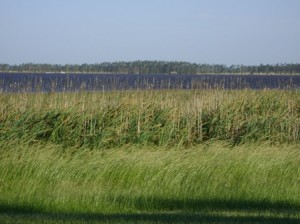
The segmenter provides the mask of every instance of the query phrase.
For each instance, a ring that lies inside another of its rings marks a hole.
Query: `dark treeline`
[[[151,61],[135,61],[131,62],[107,62],[91,64],[68,64],[64,65],[54,64],[39,64],[29,63],[17,65],[0,64],[0,72],[31,72],[35,73],[48,72],[58,73],[62,72],[69,73],[109,73],[132,74],[198,74],[220,73],[229,74],[296,74],[296,73],[300,74],[300,64],[276,64],[272,65],[268,64],[263,64],[254,66],[238,65],[234,65],[228,66],[220,64],[200,64],[184,62]]]

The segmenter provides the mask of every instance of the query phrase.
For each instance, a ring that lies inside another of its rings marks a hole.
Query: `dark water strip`
[[[222,74],[192,75],[156,75],[114,74],[67,74],[53,73],[49,74],[45,73],[0,73],[0,92],[46,92],[55,91],[59,92],[64,91],[96,91],[119,90],[144,89],[243,89],[247,88],[252,89],[262,89],[266,88],[271,89],[296,89],[300,88],[300,76],[294,75],[226,75]]]

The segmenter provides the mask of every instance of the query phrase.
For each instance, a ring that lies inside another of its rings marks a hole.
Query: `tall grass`
[[[88,93],[84,92],[74,93],[25,94],[0,94],[0,102],[1,140],[10,139],[19,139],[32,143],[40,141],[44,141],[62,144],[66,147],[72,146],[94,148],[105,148],[116,147],[128,144],[182,146],[190,146],[213,140],[224,140],[234,145],[250,142],[258,142],[267,141],[274,144],[279,143],[299,143],[300,137],[300,91],[258,90],[225,91],[227,90],[161,91],[128,91],[97,93]]]
[[[239,146],[233,150],[219,143],[185,150],[180,150],[163,148],[135,147],[127,147],[117,150],[111,150],[103,151],[74,149],[64,150],[59,146],[47,143],[28,147],[11,142],[8,146],[1,144],[0,169],[0,211],[6,211],[51,212],[76,213],[119,213],[167,211],[235,211],[239,212],[248,211],[252,209],[257,212],[274,211],[282,214],[288,209],[290,214],[300,210],[300,172],[299,167],[300,155],[296,146],[271,147],[266,145],[260,146]]]
[[[134,222],[139,223],[183,223],[187,222],[220,223],[298,223],[300,218],[300,155],[299,151],[300,129],[300,91],[256,90],[229,91],[225,90],[193,90],[185,91],[159,90],[157,91],[136,91],[57,93],[41,94],[43,93],[0,94],[0,223],[54,223],[86,223]]]

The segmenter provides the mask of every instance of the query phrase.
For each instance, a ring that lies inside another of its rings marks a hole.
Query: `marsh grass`
[[[298,143],[300,139],[300,95],[298,91],[260,90],[242,90],[238,91],[214,90],[196,90],[182,91],[160,90],[158,91],[123,91],[98,93],[94,92],[35,94],[1,94],[0,99],[1,139],[20,139],[30,142],[44,141],[58,144],[62,144],[66,147],[72,146],[94,148],[111,148],[131,144],[162,146],[183,146],[187,147],[214,140],[223,140],[229,142],[233,145],[243,144],[249,142],[260,142],[267,141],[273,144],[288,143]]]
[[[300,125],[300,91],[258,90],[242,90],[238,91],[218,90],[159,90],[157,91],[134,91],[58,93],[48,93],[0,94],[0,223],[180,223],[298,223],[300,218],[300,159],[299,155]]]

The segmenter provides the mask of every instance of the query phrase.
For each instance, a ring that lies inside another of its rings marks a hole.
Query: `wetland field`
[[[41,79],[19,82],[15,80],[8,84],[7,79],[0,79],[1,88],[0,101],[0,223],[210,223],[300,223],[300,92],[293,77],[288,79],[284,85],[271,87],[263,85],[260,80],[261,88],[254,88],[242,82],[245,88],[226,88],[226,81],[203,88],[203,82],[181,82],[183,88],[177,88],[176,80],[169,85],[168,79],[160,82],[162,86],[154,86],[158,81],[142,81],[144,87],[103,89],[108,85],[98,82],[98,89],[88,88],[89,83],[66,82],[62,84],[57,80],[47,82]],[[68,89],[72,83],[76,91]],[[22,85],[24,89],[16,91]],[[114,83],[122,83],[115,79]]]

